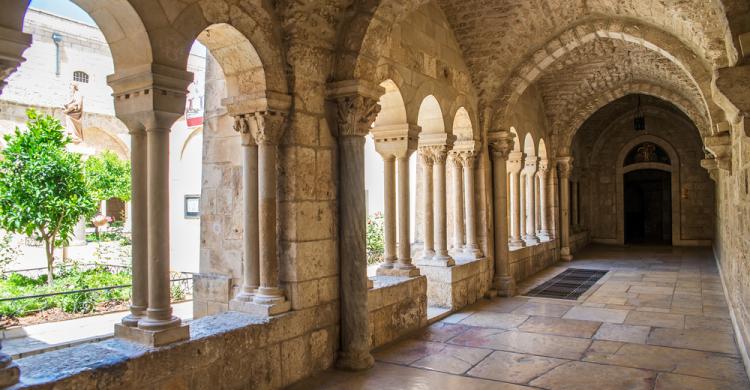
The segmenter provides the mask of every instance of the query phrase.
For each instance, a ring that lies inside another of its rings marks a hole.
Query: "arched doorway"
[[[623,178],[624,188],[624,216],[625,244],[671,244],[671,172],[655,169],[642,169],[626,173]]]

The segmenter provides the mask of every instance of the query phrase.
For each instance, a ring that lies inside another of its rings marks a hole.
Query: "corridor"
[[[373,370],[354,373],[330,370],[296,385],[292,389],[473,389],[656,389],[744,389],[750,387],[735,340],[731,320],[716,265],[710,248],[638,247],[588,246],[570,263],[561,263],[534,276],[520,286],[518,297],[483,300],[432,325],[426,329],[373,352],[377,362]],[[576,301],[524,297],[523,293],[569,267],[606,270],[610,271]]]

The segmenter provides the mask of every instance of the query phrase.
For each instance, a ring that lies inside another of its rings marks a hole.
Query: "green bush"
[[[384,218],[382,213],[378,212],[368,216],[366,230],[366,240],[367,258],[368,264],[376,264],[383,261],[384,249]]]

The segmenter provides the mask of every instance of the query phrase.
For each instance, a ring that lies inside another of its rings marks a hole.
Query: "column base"
[[[514,297],[517,293],[517,289],[515,281],[512,276],[501,276],[494,279],[494,284],[499,296],[506,297]]]
[[[529,246],[538,244],[540,242],[538,237],[534,235],[527,235],[524,239],[526,246]]]
[[[121,323],[122,325],[130,327],[136,327],[138,326],[138,322],[146,317],[144,313],[144,315],[138,315],[131,313],[122,318]]]
[[[151,347],[158,347],[190,339],[189,324],[179,324],[178,326],[157,330],[151,330],[135,327],[131,327],[120,324],[115,324],[115,337],[133,341]]]
[[[526,246],[526,244],[523,240],[517,239],[511,239],[509,242],[509,247],[514,248],[521,248]]]
[[[339,351],[338,358],[336,362],[336,368],[341,370],[356,371],[366,370],[373,367],[375,362],[373,357],[369,351],[357,352],[351,352]]]
[[[412,277],[420,275],[420,270],[416,267],[412,265],[409,267],[403,267],[403,268],[398,265],[394,267],[389,269],[382,268],[378,268],[376,275],[379,276],[399,276]]]
[[[239,301],[234,299],[229,302],[229,310],[241,312],[261,317],[266,318],[285,313],[291,310],[291,302],[284,300],[271,304],[264,304],[255,302]]]
[[[570,252],[570,248],[568,247],[562,247],[560,251],[560,259],[563,261],[568,262],[572,261],[573,258]]]
[[[455,260],[449,256],[445,255],[436,255],[430,258],[423,258],[417,261],[417,265],[431,266],[450,267],[455,265]]]
[[[13,362],[11,358],[7,355],[0,352],[0,388],[9,387],[19,382],[20,376],[20,370],[17,364]]]
[[[465,254],[471,256],[476,259],[483,257],[482,251],[476,246],[467,246],[463,248],[463,254]]]

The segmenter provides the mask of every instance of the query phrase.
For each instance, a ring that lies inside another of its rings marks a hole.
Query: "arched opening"
[[[639,169],[625,173],[623,178],[624,190],[624,231],[626,244],[671,244],[671,172],[655,169]]]

